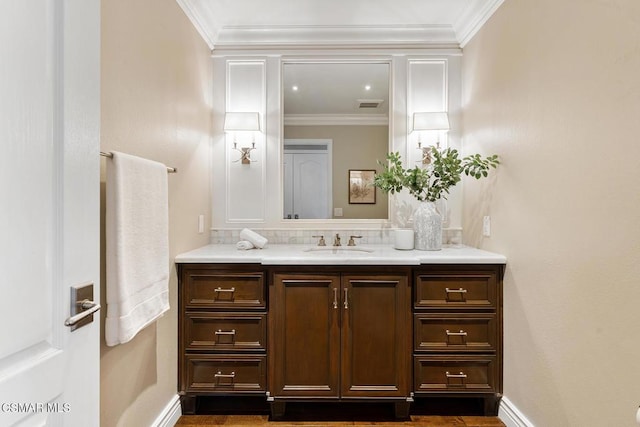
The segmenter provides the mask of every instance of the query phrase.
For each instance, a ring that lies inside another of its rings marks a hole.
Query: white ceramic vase
[[[431,202],[425,201],[420,204],[414,213],[415,250],[441,250],[442,246],[442,218],[440,214],[437,210],[435,202]]]

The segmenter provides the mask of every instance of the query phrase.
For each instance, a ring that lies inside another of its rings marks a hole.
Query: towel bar
[[[113,153],[109,152],[104,152],[100,151],[100,156],[111,158],[113,158]],[[177,168],[171,167],[167,167],[167,172],[170,173],[177,173]]]

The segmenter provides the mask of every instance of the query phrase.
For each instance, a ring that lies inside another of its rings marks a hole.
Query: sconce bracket
[[[234,161],[234,163],[239,162],[241,162],[241,164],[249,164],[256,161],[251,159],[250,154],[251,151],[255,150],[255,145],[254,143],[252,147],[241,147],[240,149],[234,146],[233,149],[239,152],[241,155],[240,159]]]

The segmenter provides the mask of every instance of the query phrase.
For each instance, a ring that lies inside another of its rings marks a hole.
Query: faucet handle
[[[356,246],[354,239],[359,239],[363,237],[364,236],[356,236],[352,235],[349,240],[347,246]]]
[[[322,235],[314,235],[313,238],[319,238],[319,240],[317,246],[326,246],[326,241],[325,243],[324,236]]]

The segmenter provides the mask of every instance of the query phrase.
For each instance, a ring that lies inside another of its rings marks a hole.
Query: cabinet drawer
[[[221,313],[187,312],[185,316],[185,347],[187,351],[199,350],[216,351],[264,351],[266,347],[266,313]]]
[[[418,313],[414,316],[414,350],[418,352],[495,352],[497,347],[496,320],[496,314],[457,315]]]
[[[489,271],[488,272],[450,273],[439,274],[435,273],[417,274],[415,278],[415,289],[414,308],[419,309],[442,309],[442,308],[471,310],[476,309],[495,309],[497,297],[497,282],[496,275]]]
[[[265,309],[266,305],[264,278],[264,272],[241,272],[233,273],[191,270],[187,274],[185,286],[185,302],[187,308],[211,308],[234,309],[239,308],[246,309],[250,308]]]
[[[266,356],[251,356],[233,355],[205,356],[185,355],[187,381],[186,386],[186,392],[208,392],[239,393],[260,393],[266,391],[265,383],[266,361]]]
[[[471,393],[492,393],[496,391],[497,376],[495,358],[491,356],[479,357],[461,356],[441,357],[415,356],[414,361],[414,392],[448,392]]]

